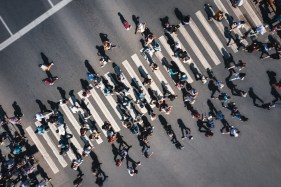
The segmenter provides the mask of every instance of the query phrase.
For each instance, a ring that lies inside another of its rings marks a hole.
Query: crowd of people
[[[25,133],[22,127],[21,120],[23,115],[19,107],[15,101],[13,105],[15,109],[14,115],[9,117],[1,105],[0,108],[0,121],[1,127],[0,138],[1,156],[0,160],[1,164],[0,171],[0,186],[15,187],[13,186],[27,187],[32,186],[39,187],[43,187],[47,185],[51,180],[45,172],[42,173],[43,168],[39,164],[32,155],[33,155],[30,149],[30,146],[26,137],[25,138]],[[38,177],[36,173],[38,170],[40,174],[41,172],[41,177]]]
[[[157,119],[156,110],[166,115],[170,115],[173,110],[172,101],[179,96],[173,94],[163,85],[163,96],[151,87],[152,79],[145,75],[143,82],[132,81],[133,88],[128,87],[126,78],[118,65],[113,63],[114,73],[110,74],[114,86],[107,81],[86,64],[88,71],[86,75],[87,80],[81,80],[83,91],[82,95],[85,99],[90,96],[92,89],[100,89],[106,97],[114,96],[122,117],[121,121],[124,128],[126,128],[136,136],[142,147],[142,152],[145,158],[149,158],[155,153],[150,150],[149,139],[153,134],[154,128],[142,111],[147,111],[151,121]],[[228,134],[232,137],[238,137],[240,130],[228,123],[222,111],[216,109],[211,100],[207,100],[210,110],[206,114],[200,113],[195,107],[196,99],[199,93],[193,85],[188,82],[188,77],[174,61],[165,66],[176,87],[182,92],[184,105],[196,121],[200,132],[204,133],[206,137],[212,137],[215,126],[215,120],[219,120],[223,126],[221,130],[221,134]],[[208,84],[213,101],[217,100],[221,101],[222,107],[230,111],[230,116],[243,122],[249,121],[247,117],[241,114],[231,96],[224,91],[225,85],[230,89],[233,96],[247,97],[247,92],[237,88],[233,81],[243,81],[246,77],[246,73],[241,72],[246,68],[246,63],[241,60],[236,63],[232,55],[227,52],[224,56],[225,67],[230,73],[225,83],[219,80],[211,69],[206,70],[207,77],[190,65],[196,79]],[[2,157],[1,174],[1,183],[6,184],[21,180],[21,186],[27,186],[32,183],[38,186],[45,186],[51,179],[47,177],[39,181],[29,176],[34,172],[36,163],[33,157],[27,154],[24,150],[27,140],[16,131],[12,136],[7,132],[1,133],[1,143],[6,139],[10,139],[12,149],[7,159]],[[92,141],[98,141],[101,133],[95,125],[95,121],[91,120],[92,114],[82,98],[81,102],[74,96],[73,91],[69,93],[72,113],[77,113],[82,120],[80,131],[80,136],[84,143],[83,152],[76,154],[77,158],[71,163],[71,168],[79,172],[74,184],[78,186],[82,183],[83,173],[79,167],[83,162],[83,158],[90,156],[93,160],[92,172],[97,177],[97,184],[101,186],[107,177],[103,171],[91,145],[86,139],[88,138]],[[264,26],[259,26],[248,31],[241,37],[235,31],[244,27],[246,20],[237,20],[229,25],[230,38],[226,45],[229,46],[232,39],[238,49],[250,53],[261,51],[260,59],[268,58],[281,59],[281,47],[277,40],[272,39],[267,42],[260,42],[258,36],[264,34]],[[60,136],[58,146],[62,155],[67,155],[71,151],[70,142],[73,135],[68,133],[63,114],[59,110],[59,105],[64,105],[69,103],[62,90],[58,88],[62,96],[61,100],[53,105],[51,110],[47,110],[36,113],[35,118],[40,124],[36,128],[35,132],[42,135],[49,131],[51,125],[56,127],[56,131]],[[106,132],[108,142],[112,145],[116,167],[120,167],[125,159],[128,172],[130,176],[136,175],[141,162],[133,160],[128,154],[132,146],[127,144],[120,133],[116,132],[109,121],[105,121],[101,129]],[[183,25],[169,24],[169,18],[165,17],[160,19],[168,43],[173,51],[173,56],[183,63],[190,63],[191,58],[176,39],[178,28],[190,24],[191,19],[190,15],[185,16],[176,8],[175,13]],[[144,59],[149,62],[152,72],[159,71],[159,65],[154,61],[153,57],[161,48],[156,36],[152,33],[145,22],[141,22],[139,17],[133,16],[133,20],[136,25],[135,34],[141,34]],[[102,45],[97,47],[101,68],[112,62],[107,52],[118,46],[111,43],[107,34],[100,33]],[[54,63],[49,61],[45,55],[41,53],[44,63],[38,66],[46,72],[48,77],[42,81],[48,85],[53,85],[58,78],[53,76],[50,71]],[[205,8],[209,20],[224,21],[224,12],[220,11],[214,12],[210,4],[206,4]],[[21,116],[8,117],[4,112],[0,117],[2,127],[7,124],[20,125]],[[179,150],[185,148],[177,139],[171,125],[165,125],[164,128],[171,140]],[[263,103],[259,106],[267,109],[278,106],[278,97],[270,103]],[[186,127],[182,129],[183,134],[182,139],[193,139],[190,129]],[[119,12],[118,14],[126,30],[130,30],[132,27]],[[280,89],[281,81],[273,80],[271,84],[273,90]],[[278,30],[279,26],[275,25],[270,28],[272,33]],[[247,46],[242,42],[247,39],[251,39],[251,44]],[[271,81],[275,77],[272,72],[268,72]],[[134,97],[129,89],[133,89]],[[150,100],[145,96],[148,92]],[[10,180],[13,176],[16,180]],[[273,54],[268,53],[274,50]],[[84,115],[81,116],[81,109]],[[115,144],[119,144],[118,149]]]

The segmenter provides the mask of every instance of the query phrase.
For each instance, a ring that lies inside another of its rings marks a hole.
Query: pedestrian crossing
[[[157,40],[160,44],[162,50],[154,53],[152,57],[154,62],[159,66],[163,65],[165,71],[157,70],[153,71],[149,68],[150,62],[142,56],[141,52],[131,55],[131,58],[123,61],[120,66],[121,70],[124,72],[121,81],[125,86],[129,88],[127,96],[131,98],[141,113],[146,114],[148,109],[142,108],[136,103],[138,99],[134,85],[143,89],[145,99],[149,102],[151,101],[149,90],[155,91],[162,97],[164,93],[163,86],[167,88],[168,92],[172,94],[176,94],[176,89],[175,84],[170,84],[168,80],[170,78],[169,69],[171,60],[178,66],[179,70],[185,73],[188,77],[188,83],[194,82],[194,77],[190,67],[192,64],[200,73],[204,74],[207,68],[211,68],[222,63],[222,59],[223,51],[238,52],[236,44],[227,47],[224,35],[225,26],[229,27],[229,23],[225,20],[218,22],[214,21],[210,22],[207,20],[205,12],[200,10],[195,14],[188,25],[181,25],[176,35],[171,36],[174,41],[178,42],[182,49],[194,55],[189,62],[184,63],[174,56],[174,53],[167,41],[169,38],[165,35],[159,36]],[[57,145],[61,138],[61,134],[65,133],[73,135],[69,140],[73,145],[78,153],[82,154],[85,144],[93,146],[97,146],[107,140],[107,132],[101,128],[105,121],[109,121],[115,132],[121,131],[122,122],[124,115],[116,101],[116,95],[112,94],[107,94],[104,92],[105,84],[101,82],[101,87],[97,88],[93,87],[90,91],[90,96],[83,96],[83,91],[76,92],[80,100],[84,102],[91,114],[90,118],[86,119],[84,111],[71,97],[68,103],[60,103],[59,110],[63,115],[65,119],[66,127],[59,130],[58,134],[55,125],[49,123],[50,131],[40,135],[34,133],[35,126],[41,126],[41,122],[36,121],[34,126],[30,126],[26,130],[29,135],[48,164],[54,173],[57,173],[71,163],[72,160],[76,158],[76,153],[70,149],[65,157],[59,154],[60,151]],[[262,25],[262,21],[257,17],[248,2],[244,1],[243,7],[233,9],[229,1],[213,0],[213,7],[231,15],[235,21],[239,20],[244,20],[247,22],[246,17],[251,19],[251,26],[247,23],[243,29],[235,29],[234,33],[240,35],[253,26],[257,26]],[[116,85],[116,81],[112,76],[115,71],[111,71],[103,75],[104,80],[108,82],[108,84],[112,86]],[[86,136],[81,137],[80,133],[81,123],[86,124],[89,126]],[[102,132],[101,136],[93,141],[88,137],[95,130]],[[143,80],[145,76],[153,81],[149,86],[143,85]],[[137,116],[134,108],[129,106],[128,108],[130,115],[134,118]],[[49,147],[52,151],[48,153],[44,145]],[[78,105],[75,111],[73,105]],[[247,15],[243,12],[247,9]],[[245,41],[248,45],[251,41]],[[180,41],[181,37],[185,41]],[[182,44],[187,42],[187,46]],[[155,108],[152,104],[151,108]],[[198,68],[203,66],[203,69]]]

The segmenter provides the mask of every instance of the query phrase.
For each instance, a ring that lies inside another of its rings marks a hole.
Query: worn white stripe
[[[48,124],[50,128],[50,129],[55,137],[59,142],[60,139],[60,134],[58,133],[56,133],[56,129],[54,124],[48,123]],[[76,159],[76,157],[71,149],[67,152],[67,154],[68,156],[71,161],[75,159]],[[70,140],[74,139],[76,137],[73,136]]]
[[[162,84],[163,84],[167,87],[168,91],[172,93],[172,94],[176,94],[175,93],[170,85],[166,79],[163,75],[161,71],[159,70],[153,72],[161,83]],[[156,53],[155,51],[155,56],[156,56],[160,63],[162,63],[162,59],[164,58],[163,54],[159,51],[157,51]],[[147,60],[145,61],[149,64],[151,63]],[[163,67],[167,70],[165,66]]]
[[[157,91],[157,92],[159,95],[163,95],[163,94],[156,84],[155,83],[155,82],[149,74],[145,67],[142,63],[137,55],[138,54],[135,54],[131,56],[132,59],[138,68],[142,68],[145,74],[147,74],[148,78],[152,80],[151,85],[150,84],[151,89]]]
[[[97,92],[96,92],[95,88],[94,88],[90,90],[92,96],[95,100],[99,107],[101,109],[105,116],[111,124],[113,129],[114,129],[115,133],[116,132],[120,131],[120,129],[115,120],[112,116],[108,109],[107,108],[104,103],[101,99]],[[93,87],[92,84],[91,87]]]
[[[55,146],[53,142],[47,133],[46,132],[42,134],[43,138],[44,138],[48,145],[49,146],[56,157],[61,165],[63,166],[61,167],[65,167],[67,166],[67,162],[66,162],[61,154],[60,154],[56,145]],[[37,121],[36,120],[35,125],[38,126],[36,127],[41,126],[41,122]]]
[[[0,19],[4,26],[12,37],[13,34],[9,28],[6,23],[0,15]]]
[[[26,128],[26,131],[29,135],[43,157],[46,161],[49,166],[53,172],[55,174],[59,172],[59,170],[56,165],[53,161],[48,153],[45,148],[40,141],[32,128],[30,126]]]
[[[106,137],[107,135],[106,131],[102,129],[102,126],[104,123],[100,116],[99,116],[97,112],[93,106],[90,102],[88,98],[83,96],[82,95],[82,91],[78,92],[79,97],[84,99],[84,101],[91,113],[94,118],[94,119],[99,127],[100,127]]]
[[[224,12],[225,13],[229,14],[231,16],[228,12],[224,6],[221,2],[220,0],[214,0],[214,2],[218,8]],[[240,36],[244,36],[243,35],[239,29],[235,29],[232,31]],[[233,10],[237,17],[239,16],[236,14],[238,12],[234,10],[240,10],[236,8],[231,9]],[[242,42],[246,45],[248,45],[247,41],[245,40]],[[227,0],[228,4],[231,4],[229,0]],[[228,23],[229,24],[228,20],[226,19],[228,18],[225,18]],[[246,21],[245,19],[244,21]]]
[[[260,20],[252,8],[248,1],[249,0],[244,0],[243,3],[242,8],[243,6],[249,15],[249,18],[254,22],[255,26],[259,26],[263,25],[262,21]]]
[[[181,23],[180,26],[179,30],[180,32],[183,36],[189,45],[192,50],[195,54],[205,69],[209,68],[210,70],[211,68],[211,67],[209,63],[207,61],[204,56],[201,52],[197,46],[194,41],[188,33],[187,31]]]
[[[71,122],[72,125],[79,135],[80,135],[80,128],[81,128],[77,121],[70,110],[66,104],[61,104],[60,106],[70,122]],[[80,144],[76,144],[73,142],[74,145],[77,149],[79,153],[82,153],[83,151],[83,149]]]
[[[210,26],[206,19],[202,13],[203,12],[199,11],[195,13],[199,20],[202,24],[206,30],[207,32],[210,36],[219,50],[221,54],[223,54],[222,51],[223,48],[226,52],[227,51],[224,47],[220,40],[213,30]],[[217,21],[212,21],[215,22]]]
[[[105,74],[106,79],[108,80],[109,84],[114,85],[114,83],[113,83],[109,72]],[[133,111],[131,107],[128,107],[129,111],[130,111],[130,115],[135,119],[135,117],[136,117],[134,112]],[[130,96],[132,94],[133,94],[132,88],[129,89]],[[117,103],[115,102],[114,106],[115,108],[115,103],[117,108]],[[143,112],[142,110],[142,112],[146,113],[145,109]],[[132,92],[131,94],[130,92],[131,90]],[[142,109],[141,107],[140,109]]]
[[[206,39],[203,35],[202,33],[197,26],[193,20],[189,25],[192,30],[200,42],[211,58],[216,65],[220,64],[221,62],[220,60],[215,53],[213,49],[209,44]],[[219,50],[220,52],[222,51],[220,50]]]
[[[232,8],[232,5],[230,1],[225,1],[228,3],[229,7],[231,7],[232,10],[235,14],[237,18],[246,22],[244,26],[245,30],[247,31],[251,29],[251,27],[247,22],[247,20],[243,14],[240,10],[239,8]],[[217,2],[221,4],[222,4],[219,0],[215,0],[215,2]]]
[[[134,80],[138,82],[137,83],[139,86],[143,88],[143,91],[145,95],[145,100],[146,98],[147,102],[151,102],[149,101],[151,100],[149,94],[147,90],[138,77],[131,66],[127,60],[126,60],[122,62],[123,66],[124,66],[128,73],[131,77],[132,79],[136,79]]]
[[[180,71],[185,73],[186,74],[188,78],[187,82],[190,83],[194,82],[193,81],[192,77],[190,75],[187,71],[183,64],[182,63],[179,59],[173,56],[174,54],[166,40],[164,36],[160,36],[162,37],[159,37],[159,40],[160,42],[168,53],[169,55],[172,59],[177,65],[179,67]]]
[[[27,33],[45,20],[61,9],[72,1],[73,0],[62,0],[53,7],[43,14],[27,25],[16,33],[14,34],[6,40],[0,44],[0,51],[1,51],[8,46]]]
[[[52,8],[53,6],[54,8],[54,5],[51,0],[48,0],[48,1]]]

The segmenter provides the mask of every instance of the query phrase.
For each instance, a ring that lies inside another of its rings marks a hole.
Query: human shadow
[[[234,38],[231,32],[228,27],[224,27],[224,35],[227,40],[228,38],[228,41],[226,45],[228,46],[230,44],[231,40],[234,40]]]
[[[119,12],[118,11],[118,15],[122,24],[125,22],[126,22],[126,20],[123,15]]]
[[[82,156],[79,152],[77,148],[76,148],[72,142],[69,143],[71,144],[69,144],[71,149],[76,157],[77,158],[82,158]]]
[[[40,174],[42,178],[46,179],[50,179],[48,175],[40,164],[37,164],[37,170],[39,174]]]
[[[95,74],[95,72],[93,68],[89,62],[90,61],[86,60],[84,61],[85,67],[86,67],[88,72],[92,74]]]
[[[271,90],[271,94],[273,95],[274,99],[272,102],[274,103],[280,99],[281,99],[281,95],[279,93],[276,89],[272,87]]]
[[[230,15],[227,13],[225,13],[225,16],[229,24],[230,29],[231,28],[234,22],[234,18]]]
[[[208,108],[209,106],[210,113],[212,116],[216,116],[218,111],[217,110],[209,98],[207,101]]]
[[[112,151],[114,158],[113,158],[116,163],[117,159],[117,158],[119,154],[119,150],[118,149],[115,145],[115,144],[110,145],[112,146]]]
[[[42,52],[40,54],[43,61],[43,64],[47,66],[48,66],[53,62],[50,62],[47,56]]]
[[[175,42],[173,38],[169,33],[165,33],[165,35],[167,38],[167,42],[169,45],[172,51],[176,50],[175,49]]]
[[[211,98],[213,98],[215,93],[218,92],[220,93],[219,87],[215,84],[213,80],[210,80],[208,84],[208,88],[212,93],[211,94]]]
[[[253,101],[254,106],[257,106],[256,101],[259,100],[263,105],[264,101],[257,96],[253,90],[253,89],[254,88],[250,87],[248,92],[249,94],[249,96]]]
[[[51,110],[47,109],[46,105],[43,104],[41,100],[37,99],[35,100],[39,107],[40,111],[42,114],[51,112]]]
[[[178,123],[180,130],[181,128],[182,137],[186,136],[185,135],[185,133],[183,133],[187,130],[191,130],[187,127],[186,126],[182,120],[183,119],[177,119],[177,123]]]
[[[181,22],[183,18],[184,17],[181,11],[177,8],[175,8],[174,12],[178,20],[179,19]]]
[[[23,114],[21,109],[19,105],[18,105],[16,101],[14,101],[12,105],[12,106],[14,110],[14,115],[17,117],[23,117],[24,114]]]
[[[66,96],[66,92],[63,88],[59,87],[57,87],[58,92],[59,90],[60,95],[63,100],[67,100]]]
[[[108,34],[103,33],[99,33],[100,38],[102,42],[103,43],[107,41],[109,41],[108,36]]]
[[[271,23],[271,17],[270,19],[269,14],[271,11],[269,9],[268,5],[264,0],[264,3],[260,3],[258,7],[259,7],[261,15],[262,15],[262,18],[264,23],[269,23],[267,24]]]
[[[273,71],[269,71],[268,69],[267,74],[269,78],[269,83],[272,87],[272,85],[277,83],[276,75],[278,75]]]
[[[131,147],[132,146],[128,145],[128,143],[124,140],[122,135],[118,132],[116,134],[116,142],[119,143],[119,150],[121,146],[126,145],[127,147]]]
[[[138,27],[136,26],[140,23],[139,19],[139,16],[133,15],[132,14],[132,19],[135,24],[135,27]]]
[[[52,110],[58,110],[59,108],[59,103],[57,102],[52,102],[54,101],[47,100],[47,102],[50,106]]]

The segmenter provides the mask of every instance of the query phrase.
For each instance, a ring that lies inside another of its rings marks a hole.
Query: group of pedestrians
[[[12,187],[16,186],[25,187],[32,186],[39,187],[43,187],[47,185],[51,180],[44,171],[41,180],[34,173],[39,169],[43,169],[37,162],[33,156],[29,149],[30,145],[29,145],[21,124],[23,114],[20,109],[15,102],[12,107],[16,108],[13,117],[9,117],[6,113],[4,109],[0,105],[0,121],[1,125],[0,136],[0,144],[1,150],[0,165],[0,186],[7,186]]]

